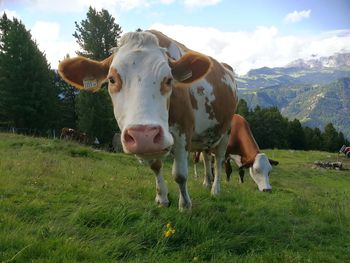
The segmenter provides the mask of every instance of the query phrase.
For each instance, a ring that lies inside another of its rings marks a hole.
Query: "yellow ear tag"
[[[83,81],[83,85],[85,90],[96,90],[98,87],[98,81],[96,79],[92,79],[90,78],[88,79],[84,79]]]

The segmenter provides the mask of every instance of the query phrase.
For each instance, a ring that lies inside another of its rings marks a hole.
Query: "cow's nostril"
[[[263,192],[271,192],[273,190],[269,189],[263,189]]]
[[[160,131],[158,131],[158,132],[154,137],[153,142],[156,144],[160,143],[162,138],[162,135]]]
[[[135,140],[128,132],[127,130],[124,135],[124,139],[125,143],[130,144],[136,143],[135,142]]]

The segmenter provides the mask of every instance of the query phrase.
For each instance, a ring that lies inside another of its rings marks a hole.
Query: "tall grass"
[[[336,153],[271,150],[266,151],[270,158],[280,160],[280,165],[274,168],[270,178],[273,189],[272,194],[261,193],[249,177],[243,185],[238,184],[235,176],[230,183],[223,182],[221,195],[217,198],[212,198],[199,179],[194,179],[191,165],[189,185],[193,206],[192,212],[179,213],[177,208],[178,190],[170,175],[171,169],[170,157],[165,163],[165,173],[172,203],[171,208],[157,208],[154,202],[155,193],[154,176],[149,168],[140,164],[134,157],[121,154],[115,154],[99,151],[72,143],[55,140],[41,139],[0,133],[0,262],[202,262],[350,262],[350,171],[335,171],[312,169],[312,163],[316,160],[336,160]],[[176,230],[169,238],[164,236],[168,222]]]

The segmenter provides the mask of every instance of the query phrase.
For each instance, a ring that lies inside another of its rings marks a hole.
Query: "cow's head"
[[[262,191],[267,192],[271,191],[272,188],[269,182],[269,174],[272,169],[269,160],[265,154],[264,153],[260,153],[256,155],[255,160],[253,166],[249,168],[250,174],[252,178],[258,186],[259,190]]]
[[[155,36],[147,32],[134,32],[125,34],[120,41],[120,46],[112,56],[103,61],[99,62],[81,57],[65,60],[59,64],[59,72],[63,79],[79,89],[89,89],[93,91],[98,91],[104,82],[108,81],[108,88],[113,104],[115,117],[122,132],[121,137],[124,152],[135,154],[142,158],[153,158],[165,155],[173,144],[173,138],[169,131],[168,118],[169,114],[170,98],[174,82],[190,83],[204,76],[211,66],[210,58],[195,52],[188,52],[178,60],[173,60],[167,56],[166,50],[160,47]]]

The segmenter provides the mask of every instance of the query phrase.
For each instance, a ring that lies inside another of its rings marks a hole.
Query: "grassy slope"
[[[193,203],[193,212],[181,213],[177,211],[178,190],[170,175],[171,161],[165,163],[165,172],[173,205],[168,209],[156,207],[153,201],[155,195],[154,176],[148,168],[139,164],[135,158],[121,154],[111,154],[64,142],[5,134],[0,134],[0,261],[11,260],[17,262],[74,262],[78,261],[99,262],[187,262],[195,261],[232,262],[350,262],[350,171],[325,171],[310,169],[314,160],[334,159],[337,154],[275,150],[267,151],[270,157],[280,161],[280,165],[273,170],[271,177],[273,192],[269,194],[259,192],[251,179],[246,176],[246,183],[239,186],[235,180],[223,184],[221,197],[211,198],[208,191],[202,187],[200,180],[195,180],[190,166],[189,188]],[[177,230],[169,239],[164,236],[165,226],[169,222]]]

